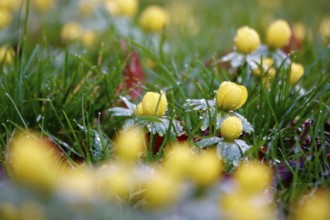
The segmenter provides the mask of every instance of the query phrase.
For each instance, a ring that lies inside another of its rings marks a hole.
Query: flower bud
[[[319,32],[321,36],[323,41],[326,45],[330,43],[330,17],[327,17],[323,18],[320,24],[319,28]]]
[[[209,186],[217,182],[219,179],[221,175],[222,169],[222,164],[216,153],[216,152],[211,151],[207,151],[195,156],[193,161],[191,164],[190,169],[191,177],[196,184],[201,187],[204,187]]]
[[[5,65],[9,65],[13,63],[14,53],[13,49],[9,47],[7,47],[3,46],[5,47],[0,47],[0,64],[4,63]]]
[[[32,188],[36,190],[42,190],[45,192],[47,192],[53,188],[59,175],[59,170],[61,163],[60,158],[57,152],[49,145],[41,139],[35,134],[29,132],[25,132],[15,137],[10,147],[11,173],[14,180],[21,184]]]
[[[145,189],[144,198],[146,199],[147,205],[151,208],[163,208],[166,206],[173,204],[179,197],[180,191],[181,191],[180,182],[178,182],[176,178],[174,178],[166,173],[162,171],[156,171],[148,178],[145,184]]]
[[[138,0],[108,0],[106,1],[105,2],[105,7],[110,14],[115,17],[123,16],[126,17],[133,17],[136,13],[138,9]]]
[[[135,116],[142,115],[143,115],[143,108],[142,103],[139,103],[136,107],[135,109],[134,107],[133,113]]]
[[[75,40],[75,39],[79,38],[82,33],[82,29],[80,25],[78,23],[74,22],[68,22],[62,27],[61,34],[61,39],[66,42],[69,41]]]
[[[251,53],[252,52],[256,50],[260,45],[260,39],[258,34],[254,29],[247,27],[249,26],[245,26],[240,28],[239,28],[236,33],[235,40],[235,45],[238,51],[239,52],[245,54]]]
[[[291,85],[295,85],[297,82],[302,76],[304,72],[304,68],[301,64],[297,63],[292,63],[291,66],[290,78],[289,81]]]
[[[54,0],[32,0],[32,4],[34,8],[38,11],[44,13],[42,12],[46,12],[48,11],[52,8],[54,4]]]
[[[274,78],[276,72],[273,66],[272,68],[273,63],[274,65],[274,60],[270,58],[263,58],[261,63],[259,64],[262,64],[262,74],[260,74],[260,68],[258,67],[254,69],[253,70],[253,74],[257,77],[261,76],[260,75],[264,76],[266,71],[268,77],[270,78]]]
[[[267,29],[266,34],[266,41],[269,47],[274,48],[280,48],[284,46],[289,42],[291,35],[291,30],[288,23],[284,20],[277,20],[271,24]]]
[[[258,194],[263,193],[264,190],[270,185],[272,178],[272,170],[261,163],[257,161],[250,161],[250,162],[242,164],[235,173],[234,175],[235,181],[237,181],[239,189],[241,193],[249,195],[254,194]]]
[[[11,23],[12,19],[12,15],[8,9],[6,8],[0,8],[0,30],[5,28]]]
[[[191,150],[188,144],[176,144],[171,148],[169,152],[167,152],[164,162],[164,170],[173,176],[178,178],[182,178],[188,175],[188,173],[190,168],[193,163],[193,155]]]
[[[92,48],[94,45],[96,41],[96,37],[97,39],[95,32],[91,30],[87,30],[89,31],[86,31],[82,34],[81,39],[82,44],[87,48]]]
[[[116,151],[118,155],[119,159],[120,159],[127,162],[133,162],[137,161],[140,155],[144,150],[146,145],[144,132],[141,129],[137,128],[130,128],[121,132],[118,136],[115,143]]]
[[[236,117],[230,116],[232,117],[227,117],[223,122],[220,129],[221,133],[221,136],[227,141],[232,141],[236,139],[241,135],[242,131],[242,120],[237,117]]]
[[[234,110],[239,108],[246,102],[248,94],[246,88],[244,87],[228,81],[222,82],[218,90],[216,98],[217,100],[217,104],[220,109],[224,111],[229,111]]]
[[[163,8],[153,5],[155,6],[150,6],[143,11],[140,17],[139,22],[140,26],[146,31],[151,32],[159,32],[164,29],[164,28],[167,24],[169,21],[169,15],[167,11],[166,12]]]
[[[164,116],[167,110],[168,103],[167,102],[166,96],[162,91],[159,95],[159,93],[151,92],[147,92],[143,98],[142,102],[143,114],[148,115],[155,115],[159,117],[160,117]]]

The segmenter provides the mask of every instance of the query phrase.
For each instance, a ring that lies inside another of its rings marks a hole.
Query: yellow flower
[[[301,78],[304,73],[304,68],[301,64],[297,63],[292,63],[291,66],[290,78],[289,81],[291,85],[295,85],[300,78]]]
[[[167,11],[160,7],[155,5],[151,6],[150,6],[143,11],[139,19],[139,23],[142,28],[146,31],[151,32],[158,32],[162,31],[169,21],[169,15]]]
[[[38,11],[44,13],[42,12],[46,12],[50,10],[54,5],[54,0],[32,0],[32,2],[31,2],[33,7]]]
[[[239,52],[245,54],[251,53],[252,52],[256,50],[260,45],[260,39],[258,33],[253,29],[247,26],[246,26],[239,28],[236,33],[235,40],[235,45],[238,51]]]
[[[96,184],[92,170],[87,167],[86,165],[82,165],[74,170],[67,170],[66,175],[59,179],[57,183],[57,190],[61,195],[69,197],[75,197],[79,198],[88,199],[95,197],[96,193],[95,194],[96,188]]]
[[[80,37],[82,33],[82,29],[80,25],[81,24],[79,24],[75,22],[68,22],[62,27],[61,34],[61,39],[64,41],[71,41],[76,39]]]
[[[14,205],[8,202],[4,202],[0,203],[0,219],[5,220],[15,220],[19,219],[19,215],[18,210]]]
[[[12,15],[8,8],[1,8],[0,6],[0,30],[5,28],[11,23],[12,19]]]
[[[234,110],[239,108],[246,102],[248,94],[246,88],[244,87],[228,81],[222,82],[218,90],[216,98],[217,100],[217,104],[220,109],[224,111],[229,111]]]
[[[147,180],[144,186],[145,187],[144,198],[146,199],[147,205],[151,208],[162,208],[169,205],[173,204],[179,197],[181,190],[180,182],[178,182],[176,178],[174,178],[166,173],[161,171],[156,170]]]
[[[18,9],[18,8],[20,5],[22,0],[1,0],[0,3],[0,8],[5,8],[13,11],[14,10]]]
[[[6,65],[9,65],[13,63],[14,54],[14,50],[12,48],[4,46],[5,47],[0,47],[0,64],[3,63]]]
[[[159,95],[159,93],[151,92],[147,92],[144,96],[142,102],[143,114],[148,115],[155,115],[159,117],[160,117],[164,116],[167,110],[168,103],[166,97],[166,96],[162,91]]]
[[[89,31],[86,31],[82,34],[81,39],[82,44],[87,48],[91,48],[95,45],[96,39],[97,38],[95,32],[91,30],[87,30]]]
[[[121,16],[130,17],[134,17],[138,9],[138,0],[108,0],[106,1],[105,2],[105,7],[110,14],[115,17]]]
[[[274,64],[274,60],[270,58],[263,58],[261,63],[259,64],[262,64],[262,68],[263,70],[262,75],[264,75],[265,72],[267,72],[267,76],[271,77],[269,78],[274,78],[276,72],[274,68],[271,66]],[[259,67],[254,69],[253,70],[253,74],[257,77],[259,77],[261,75],[260,73],[260,69]]]
[[[250,162],[242,164],[235,173],[234,176],[236,182],[238,183],[239,191],[243,194],[249,195],[254,194],[261,194],[268,186],[269,188],[272,178],[272,173],[271,169],[261,163],[257,161],[250,161]]]
[[[36,203],[32,201],[26,201],[22,203],[19,210],[19,215],[21,220],[46,220],[45,211],[41,204]]]
[[[284,20],[277,20],[274,22],[267,28],[266,33],[266,41],[269,47],[274,48],[280,48],[284,46],[289,42],[291,35],[291,30],[288,23]]]
[[[187,176],[191,165],[192,165],[193,161],[193,155],[191,150],[188,144],[176,144],[168,151],[165,157],[164,166],[164,170],[175,177],[180,178]]]
[[[60,158],[57,152],[37,135],[29,132],[25,132],[15,137],[10,147],[11,151],[10,153],[11,164],[10,169],[13,179],[19,183],[33,188],[37,190],[43,190],[47,192],[53,188],[60,173],[59,168],[61,164]]]
[[[235,192],[227,195],[223,195],[220,199],[220,208],[222,215],[222,219],[237,220],[276,220],[275,210],[275,206],[264,199],[262,195],[258,195],[257,199],[250,198],[243,195],[238,192]]]
[[[141,129],[137,128],[128,128],[130,129],[123,130],[118,136],[115,143],[115,148],[119,158],[124,161],[129,162],[133,162],[137,161],[140,155],[144,150],[146,145],[145,136],[144,132]]]
[[[305,39],[307,31],[308,31],[306,27],[303,23],[299,22],[298,22],[294,24],[292,28],[292,31],[297,38],[298,40],[303,41]]]
[[[139,103],[135,109],[134,107],[133,114],[137,116],[139,115],[143,115],[144,113],[143,112],[143,108],[142,103]]]
[[[319,28],[319,32],[325,44],[329,44],[330,42],[330,17],[326,17],[324,18],[323,18],[320,24]]]
[[[98,188],[101,194],[105,194],[108,198],[114,199],[118,196],[121,199],[128,199],[129,195],[134,192],[137,187],[136,181],[133,175],[131,168],[119,163],[115,163],[110,165],[101,167],[98,172],[97,182]]]
[[[192,162],[190,166],[190,171],[191,177],[196,184],[201,187],[206,187],[211,185],[219,181],[219,179],[222,173],[223,167],[221,162],[216,153],[216,152],[211,151],[207,151],[199,154],[194,157]]]
[[[291,219],[296,220],[311,220],[309,219],[318,220],[326,220],[330,219],[330,212],[329,208],[330,202],[330,194],[328,191],[322,190],[317,190],[317,191],[310,195],[305,196],[305,198],[303,197],[296,206]]]
[[[242,122],[239,118],[231,116],[232,117],[227,117],[223,122],[220,129],[221,133],[221,136],[227,141],[232,141],[236,139],[241,135],[242,131]]]

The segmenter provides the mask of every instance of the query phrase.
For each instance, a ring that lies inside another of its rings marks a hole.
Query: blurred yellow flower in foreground
[[[163,30],[168,23],[169,21],[169,16],[168,12],[164,9],[158,6],[154,5],[148,7],[144,10],[140,16],[139,21],[140,26],[146,31],[151,32],[159,32]]]
[[[193,155],[191,150],[189,144],[175,144],[175,145],[171,147],[169,151],[166,153],[164,163],[164,170],[175,177],[179,178],[183,178],[187,176],[189,172],[191,166],[193,162]]]
[[[292,63],[291,66],[290,77],[289,81],[291,85],[295,85],[299,79],[303,76],[304,72],[304,68],[302,64],[296,63]]]
[[[253,29],[247,26],[245,26],[240,28],[239,28],[236,33],[235,40],[234,38],[236,49],[237,47],[237,51],[244,54],[247,54],[252,52],[259,48],[260,44],[260,38],[258,33]]]
[[[134,17],[137,12],[139,4],[138,0],[106,0],[104,4],[106,9],[112,16],[116,17],[120,16],[129,17]]]
[[[247,197],[242,195],[237,192],[235,192],[227,195],[223,195],[220,199],[220,208],[222,215],[223,219],[230,220],[275,220],[276,218],[274,204],[267,202],[260,194],[258,199]]]
[[[221,136],[227,141],[232,141],[238,138],[242,133],[242,121],[238,117],[234,117],[230,116],[232,117],[227,117],[223,122],[220,129],[221,133]]]
[[[192,180],[200,187],[206,187],[214,184],[220,180],[221,179],[219,179],[222,174],[223,168],[222,162],[218,157],[216,153],[217,152],[210,151],[206,151],[194,156],[192,163],[190,165],[190,172]]]
[[[146,144],[145,135],[142,129],[138,128],[130,128],[122,131],[119,134],[116,139],[115,144],[115,148],[119,159],[120,159],[127,162],[133,162],[137,161],[139,157],[144,151],[146,147]]]
[[[9,47],[5,46],[1,46],[3,47],[0,47],[0,64],[3,63],[6,65],[9,65],[13,63],[14,56],[15,54],[13,49]]]
[[[12,19],[12,15],[9,9],[5,8],[1,8],[0,6],[0,30],[5,28],[11,23]]]
[[[234,178],[237,183],[239,188],[239,192],[246,195],[261,194],[263,193],[266,188],[270,186],[272,179],[272,170],[258,161],[250,161],[246,163],[244,163],[238,168],[234,174]]]
[[[34,8],[38,11],[43,13],[49,11],[54,5],[54,0],[32,0],[31,3]]]
[[[47,191],[52,190],[60,173],[60,168],[62,168],[64,164],[61,162],[61,158],[56,150],[46,142],[38,135],[34,133],[28,132],[24,132],[16,136],[15,136],[10,146],[10,173],[15,181],[23,185],[26,185],[36,190]]]
[[[125,164],[116,163],[108,165],[105,165],[99,169],[98,173],[97,182],[97,187],[101,194],[106,196],[112,199],[114,199],[118,197],[122,200],[128,200],[131,193],[134,193],[135,189],[137,188],[136,179],[133,174],[131,167],[125,166]]]
[[[81,28],[80,24],[79,24],[75,22],[67,22],[62,28],[61,33],[61,37],[62,41],[66,41],[64,42],[71,41],[77,39],[81,36],[82,32],[82,28]]]
[[[22,1],[23,0],[1,0],[0,3],[0,8],[5,8],[13,11],[14,10],[18,9],[18,8],[20,5]]]
[[[57,191],[64,196],[69,198],[88,199],[93,198],[96,194],[96,184],[94,174],[92,169],[90,169],[84,165],[80,166],[80,167],[69,170],[67,170],[64,176],[57,181]]]
[[[294,207],[293,213],[291,217],[292,220],[329,220],[330,218],[330,195],[329,191],[323,190],[318,190],[309,195],[307,195],[300,200],[298,204]]]
[[[274,48],[280,48],[284,46],[289,42],[291,35],[291,30],[289,25],[287,22],[287,21],[279,19],[270,24],[266,31],[266,42],[269,47]]]
[[[325,44],[329,44],[330,42],[330,17],[326,17],[324,18],[323,18],[320,24],[319,28],[319,32]]]
[[[92,48],[95,44],[97,40],[97,37],[95,32],[91,30],[88,30],[84,32],[83,33],[80,39],[81,39],[82,44],[87,48]]]
[[[234,83],[227,81],[226,81],[222,83],[221,84],[217,92],[216,98],[217,104],[220,109],[224,111],[229,111],[237,109],[241,107],[246,101],[248,96],[247,89],[243,86],[238,85]]]
[[[142,102],[143,114],[146,115],[154,115],[160,117],[164,116],[167,110],[168,103],[167,100],[165,93],[161,92],[162,93],[148,92],[144,95]]]
[[[181,191],[181,185],[179,181],[175,178],[163,171],[159,170],[155,170],[155,172],[151,174],[146,181],[144,185],[145,188],[144,197],[146,199],[147,205],[148,207],[153,208],[163,208],[166,206],[173,204],[179,198]]]

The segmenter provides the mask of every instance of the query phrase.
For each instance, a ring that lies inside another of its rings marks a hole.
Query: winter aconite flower
[[[32,0],[32,4],[35,9],[40,12],[46,12],[50,10],[54,5],[54,0]]]
[[[267,28],[266,33],[266,41],[268,46],[272,48],[280,48],[284,46],[289,42],[291,35],[291,30],[288,23],[284,20],[277,20],[274,22]]]
[[[87,48],[92,48],[95,44],[97,36],[96,35],[94,31],[90,30],[89,30],[87,31],[86,31],[82,34],[81,39],[80,39],[83,45]]]
[[[248,195],[255,194],[259,194],[263,192],[270,185],[272,178],[272,170],[258,161],[250,161],[250,162],[242,164],[237,170],[234,175],[235,181],[238,183],[239,191],[244,194]]]
[[[144,113],[143,112],[143,108],[142,103],[139,103],[136,107],[135,109],[134,107],[133,114],[137,116],[139,115],[143,115]]]
[[[252,70],[253,74],[257,77],[261,76],[265,76],[265,74],[271,78],[273,78],[274,77],[276,72],[274,67],[272,67],[274,63],[274,60],[270,58],[263,58],[261,61],[260,65],[262,65],[262,70],[261,72],[259,67],[258,67]]]
[[[59,172],[60,158],[56,151],[49,145],[41,139],[35,134],[29,132],[25,132],[15,137],[10,147],[11,173],[14,179],[19,183],[30,187],[37,190],[49,191],[54,188]]]
[[[323,41],[325,44],[329,44],[330,42],[330,17],[326,17],[324,18],[323,18],[320,24],[319,28],[319,32],[321,36]]]
[[[222,173],[223,167],[222,162],[214,151],[206,151],[194,156],[194,157],[190,166],[190,172],[192,180],[196,183],[197,186],[202,187],[206,187],[211,185],[217,182],[219,179]]]
[[[180,182],[175,178],[169,175],[165,172],[161,170],[160,170],[153,173],[152,174],[147,180],[145,184],[145,188],[144,197],[146,200],[148,207],[157,209],[162,208],[163,208],[172,204],[177,200],[179,196],[181,191]]]
[[[10,10],[6,8],[1,8],[0,6],[0,30],[5,28],[10,24],[12,20],[12,16]]]
[[[330,212],[329,208],[330,200],[330,192],[324,189],[319,189],[314,192],[304,196],[304,197],[300,199],[298,204],[296,205],[292,215],[290,219],[295,220],[307,220],[311,219],[316,220],[326,220],[330,219]]]
[[[221,136],[227,141],[232,141],[236,139],[241,135],[242,131],[242,121],[238,117],[230,116],[223,121],[220,131],[221,131]]]
[[[141,129],[137,128],[130,128],[121,132],[117,137],[115,145],[116,149],[119,159],[124,160],[122,161],[132,162],[136,161],[140,155],[144,150],[146,145],[144,132]]]
[[[234,110],[239,108],[246,102],[248,94],[247,89],[243,86],[238,85],[234,83],[227,81],[226,81],[222,83],[221,84],[217,92],[216,98],[217,104],[220,109],[224,111],[229,111]]]
[[[260,45],[260,38],[257,32],[253,29],[247,26],[245,26],[240,28],[239,28],[236,33],[235,40],[235,45],[239,53],[248,54],[256,50]]]
[[[167,110],[168,103],[166,97],[166,96],[163,92],[159,93],[151,92],[147,92],[144,96],[142,102],[143,114],[148,115],[154,115],[160,117],[164,116]]]
[[[105,3],[105,7],[110,14],[115,17],[121,16],[128,17],[133,17],[136,13],[138,9],[138,0],[106,0]]]
[[[5,65],[9,65],[13,63],[14,53],[13,49],[9,47],[3,46],[4,47],[0,47],[0,64],[4,63]]]
[[[167,11],[159,6],[153,5],[154,6],[150,6],[143,11],[140,17],[139,22],[140,26],[146,31],[151,32],[159,32],[164,29],[164,28],[167,24],[169,21],[169,15]]]
[[[68,22],[62,27],[61,34],[61,39],[65,42],[71,41],[77,39],[81,36],[82,32],[82,28],[81,28],[80,24],[79,24],[75,22]]]
[[[304,68],[303,65],[302,65],[298,63],[292,63],[291,66],[290,78],[289,81],[291,85],[295,85],[297,82],[302,76],[304,72]]]

